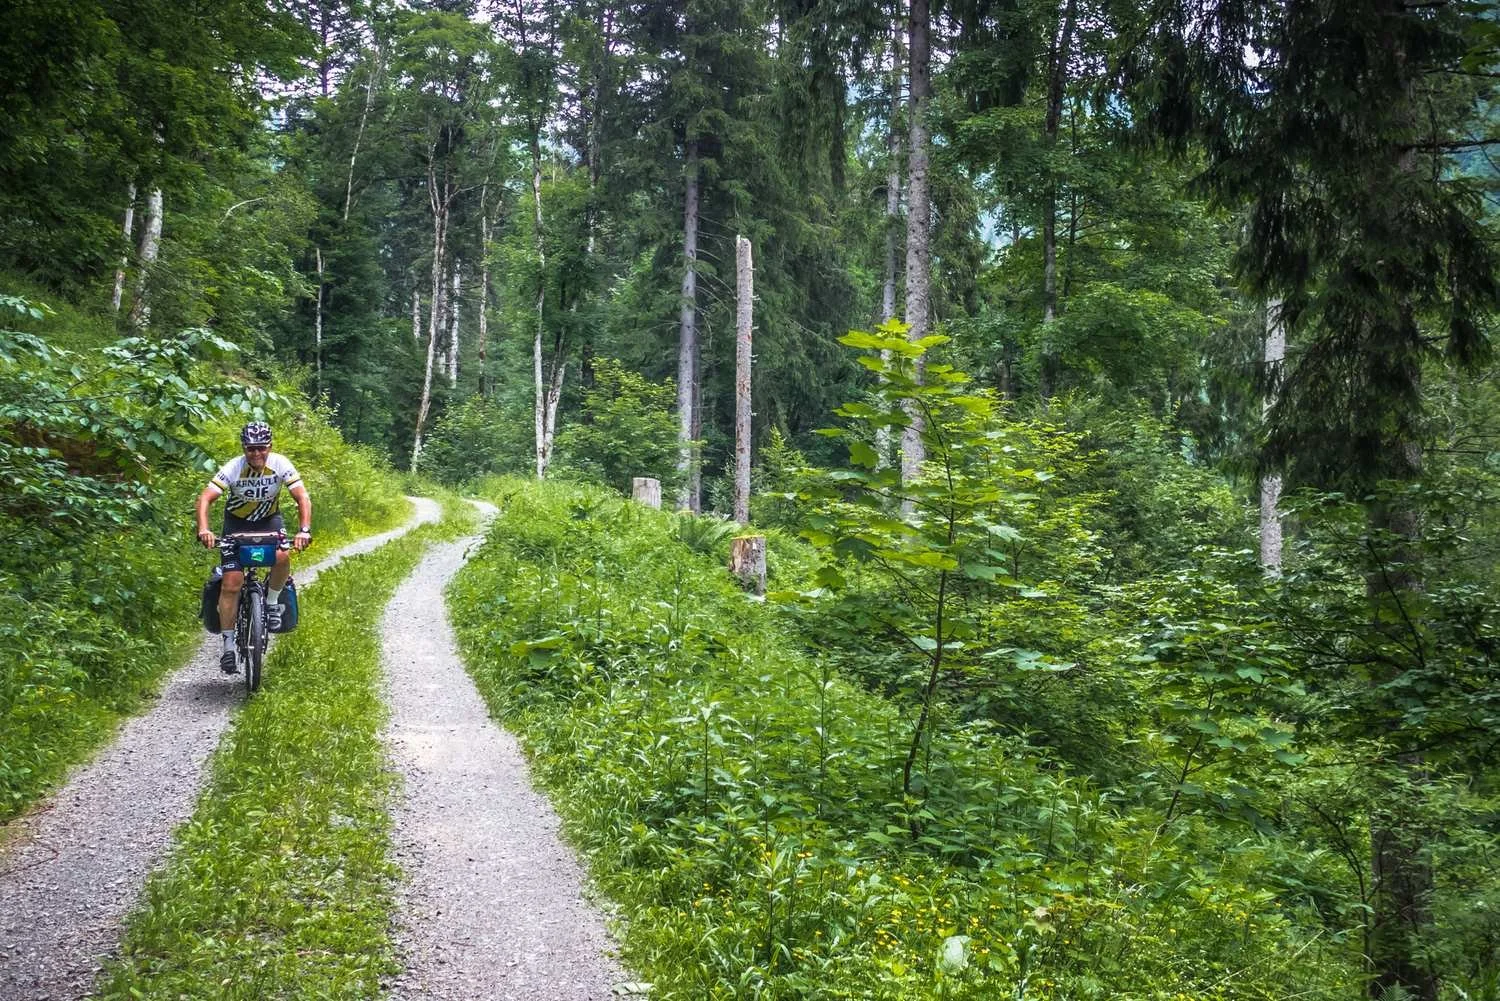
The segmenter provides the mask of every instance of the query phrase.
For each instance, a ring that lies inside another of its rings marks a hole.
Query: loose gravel
[[[241,676],[225,676],[218,670],[219,639],[210,635],[190,661],[169,677],[153,708],[125,723],[113,744],[73,776],[55,796],[9,826],[14,830],[0,854],[0,999],[7,1001],[58,1001],[86,996],[106,956],[118,946],[121,923],[154,867],[165,857],[175,827],[189,818],[203,783],[206,761],[245,695]],[[369,551],[424,522],[437,520],[442,512],[434,501],[414,497],[415,517],[399,529],[353,543],[318,564],[294,573],[301,587],[342,558]]]
[[[527,766],[514,738],[490,719],[486,707],[460,664],[442,600],[443,590],[477,539],[434,547],[393,598],[382,625],[391,717],[387,737],[393,762],[404,777],[404,797],[392,815],[397,859],[408,878],[399,892],[398,944],[405,971],[389,987],[394,998],[506,1001],[581,1001],[606,998],[626,978],[614,958],[603,918],[584,896],[582,870],[559,836],[559,822],[549,803],[530,787]]]

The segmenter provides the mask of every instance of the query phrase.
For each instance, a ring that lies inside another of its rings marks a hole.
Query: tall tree
[[[906,261],[906,316],[909,340],[917,343],[927,336],[930,322],[930,283],[931,193],[929,184],[930,140],[927,118],[931,93],[930,0],[911,0],[908,27],[909,93]],[[924,457],[922,416],[915,408],[909,406],[901,443],[901,470],[903,482],[919,477]],[[916,378],[922,379],[922,359],[918,356]]]
[[[1454,153],[1495,139],[1472,131],[1487,121],[1487,78],[1465,75],[1494,61],[1472,45],[1482,15],[1473,5],[1370,0],[1282,4],[1263,0],[1205,10],[1195,3],[1161,2],[1149,8],[1151,45],[1125,64],[1154,94],[1140,109],[1153,128],[1173,141],[1200,140],[1209,159],[1204,181],[1226,204],[1248,206],[1248,237],[1237,265],[1251,291],[1283,302],[1282,315],[1300,347],[1273,408],[1267,458],[1299,482],[1352,488],[1370,498],[1366,511],[1373,537],[1385,550],[1366,581],[1371,617],[1378,630],[1399,629],[1422,592],[1421,519],[1410,488],[1422,476],[1423,369],[1441,350],[1456,366],[1474,366],[1488,354],[1487,321],[1500,306],[1497,263],[1473,180],[1454,162]],[[1429,845],[1434,834],[1421,819],[1422,762],[1389,695],[1420,665],[1382,660],[1371,666],[1368,727],[1378,730],[1404,777],[1381,783],[1371,823],[1371,996],[1401,990],[1426,1001],[1438,997],[1439,972],[1423,961],[1419,942],[1431,930]]]
[[[413,151],[420,168],[431,233],[431,248],[426,358],[412,442],[412,466],[417,467],[432,400],[432,379],[438,342],[442,336],[454,260],[450,252],[451,227],[460,199],[473,189],[476,162],[485,164],[494,113],[493,102],[500,84],[501,54],[486,29],[464,16],[442,11],[407,15],[393,64],[402,81],[405,105],[400,112],[401,127],[417,138]]]

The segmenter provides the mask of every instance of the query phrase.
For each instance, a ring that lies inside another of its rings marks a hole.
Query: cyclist
[[[222,534],[246,532],[283,532],[284,524],[279,508],[281,490],[284,486],[296,502],[300,526],[291,544],[299,553],[311,543],[312,505],[305,486],[293,464],[283,455],[270,451],[273,431],[265,421],[251,421],[240,432],[243,454],[222,465],[196,500],[197,538],[207,548],[214,548],[218,541],[208,524],[208,509],[219,496],[227,494]],[[221,557],[223,571],[219,610],[223,648],[219,664],[225,673],[237,672],[234,638],[236,611],[244,576],[236,553],[228,552]],[[267,579],[266,627],[274,631],[281,627],[280,595],[290,573],[290,556],[283,546]]]

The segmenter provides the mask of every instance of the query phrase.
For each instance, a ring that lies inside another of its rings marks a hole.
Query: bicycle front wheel
[[[264,594],[257,589],[251,596],[248,617],[245,654],[245,684],[248,692],[253,693],[260,687],[262,664],[268,638],[265,626],[265,605]]]

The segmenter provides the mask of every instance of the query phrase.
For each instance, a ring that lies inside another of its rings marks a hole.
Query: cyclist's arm
[[[287,488],[297,506],[299,518],[297,535],[310,533],[312,522],[312,504],[308,493],[303,483],[299,481]]]
[[[208,514],[209,508],[215,500],[223,494],[223,490],[211,482],[199,495],[196,506],[197,524],[197,535],[201,542],[206,534],[210,539],[204,544],[212,546],[213,542],[212,533],[209,527]]]

